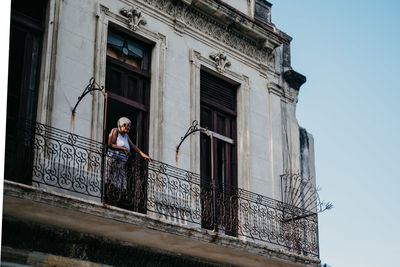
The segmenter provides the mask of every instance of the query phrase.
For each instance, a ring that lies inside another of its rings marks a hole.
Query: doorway
[[[110,29],[108,35],[106,70],[106,90],[108,94],[106,122],[106,136],[105,140],[108,144],[108,135],[113,128],[117,128],[117,122],[119,118],[126,117],[131,120],[131,129],[128,134],[130,140],[141,150],[145,153],[148,153],[148,143],[150,84],[150,46],[114,30]],[[107,182],[105,184],[105,202],[126,209],[146,213],[147,189],[147,164],[132,150],[131,155],[126,163],[121,165],[123,169],[118,171],[122,179],[126,180],[122,189]]]
[[[216,77],[203,70],[201,72],[200,88],[201,106],[200,123],[203,128],[207,128],[213,135],[212,139],[207,135],[201,132],[200,141],[200,166],[202,199],[202,227],[216,231],[220,231],[233,236],[237,236],[237,172],[236,139],[236,94],[238,86]]]

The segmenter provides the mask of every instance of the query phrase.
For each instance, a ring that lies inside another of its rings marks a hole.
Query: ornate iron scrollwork
[[[311,179],[307,177],[303,177],[299,174],[295,173],[287,173],[282,175],[281,176],[281,187],[282,195],[284,206],[284,210],[286,210],[286,218],[283,220],[287,221],[296,220],[308,217],[324,211],[333,208],[332,202],[326,202],[321,200],[318,193],[319,188],[315,186]]]
[[[106,94],[103,86],[98,85],[95,80],[93,76],[91,79],[90,77],[89,83],[84,90],[81,96],[78,97],[78,100],[74,107],[72,111],[72,114],[75,114],[75,111],[77,107],[80,102],[87,94],[92,92],[95,91],[99,91],[104,95],[102,96],[106,96]]]
[[[184,140],[189,136],[194,133],[199,131],[204,132],[206,133],[208,129],[207,128],[203,128],[199,126],[199,124],[197,120],[194,120],[191,125],[188,129],[186,133],[181,139],[180,143],[177,145],[176,152],[178,155],[179,149]]]

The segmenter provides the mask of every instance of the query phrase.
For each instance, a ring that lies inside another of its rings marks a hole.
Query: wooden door
[[[122,64],[112,58],[107,57],[106,89],[108,94],[108,100],[106,124],[106,132],[109,133],[111,129],[117,127],[117,122],[120,117],[126,117],[130,119],[132,123],[130,132],[128,133],[131,140],[135,144],[144,152],[148,151],[148,123],[150,85],[149,76],[147,75],[140,75],[134,72],[131,68],[122,66]]]

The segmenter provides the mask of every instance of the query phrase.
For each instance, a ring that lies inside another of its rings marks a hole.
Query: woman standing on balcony
[[[121,117],[117,124],[118,128],[113,128],[110,133],[108,139],[108,147],[106,169],[106,181],[118,189],[113,191],[115,193],[121,190],[127,190],[127,169],[126,162],[127,162],[132,149],[148,162],[151,161],[150,157],[139,149],[136,145],[133,144],[128,135],[131,125],[131,121],[125,117]]]

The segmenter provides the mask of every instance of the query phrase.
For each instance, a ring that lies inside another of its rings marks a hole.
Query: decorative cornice
[[[97,14],[96,13],[97,18],[102,18],[103,14],[110,19],[115,23],[119,24],[124,27],[128,26],[129,29],[130,27],[130,20],[126,16],[122,14],[122,9],[119,14],[112,12],[108,7],[101,4],[99,4]],[[139,27],[135,30],[140,32],[140,35],[144,36],[145,38],[155,42],[159,40],[161,41],[160,43],[166,48],[167,45],[166,36],[160,33],[156,32],[154,32],[143,27]],[[140,23],[144,26],[145,24]]]
[[[203,66],[211,70],[215,65],[215,61],[210,59],[209,57],[203,57],[200,52],[196,51],[197,50],[190,49],[189,55],[189,59],[192,64],[198,68],[200,68]],[[244,87],[247,91],[249,88],[249,78],[246,76],[242,74],[233,71],[226,67],[223,73],[220,73],[225,77],[233,81],[247,85]]]
[[[225,68],[231,66],[231,63],[227,58],[226,54],[223,52],[218,51],[210,54],[209,57],[215,62],[217,71],[221,73],[225,72]]]
[[[193,6],[193,2],[191,5],[187,5],[188,1],[156,0],[142,0],[160,11],[165,15],[170,16],[175,23],[175,30],[178,34],[182,34],[190,27],[201,32],[209,36],[215,40],[221,42],[230,47],[254,59],[262,64],[265,64],[270,69],[274,69],[274,58],[273,49],[277,46],[276,41],[269,41],[264,38],[249,37],[250,35],[241,33],[241,32],[228,23],[224,23],[207,14],[201,10]]]
[[[300,89],[301,85],[305,83],[306,81],[306,77],[303,75],[291,69],[284,71],[283,76],[284,80],[287,82],[290,87],[298,91]]]
[[[135,31],[142,25],[146,25],[147,23],[140,10],[134,7],[128,8],[130,7],[125,7],[127,8],[122,8],[120,11],[121,14],[126,17],[129,21],[129,28],[134,31]]]

